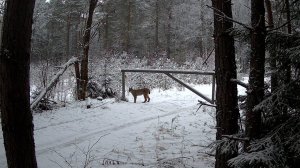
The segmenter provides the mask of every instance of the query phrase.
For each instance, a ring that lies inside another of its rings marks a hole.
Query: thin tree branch
[[[207,7],[214,10],[215,11],[217,12],[215,13],[216,15],[221,17],[227,20],[240,25],[247,29],[251,31],[253,30],[253,28],[249,26],[248,25],[241,22],[237,21],[232,18],[228,16],[223,12],[215,8],[208,5],[206,5]]]
[[[196,112],[204,105],[212,107],[216,107],[215,108],[218,106],[211,104],[209,104],[200,100],[197,101],[200,103],[197,103],[201,105],[199,107],[196,111]]]
[[[204,61],[202,65],[207,65],[207,62],[208,60],[212,54],[214,50],[214,47],[210,52],[208,56]]]
[[[290,23],[288,21],[279,26],[275,28],[267,30],[267,32],[270,32],[275,31],[282,28],[283,27],[284,27]],[[297,18],[295,15],[294,17],[289,20],[292,21],[296,19]]]

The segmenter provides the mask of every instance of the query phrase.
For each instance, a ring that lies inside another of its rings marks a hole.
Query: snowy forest
[[[296,168],[300,161],[300,0],[101,0],[0,0],[0,42],[1,46],[0,65],[0,102],[2,134],[0,138],[0,167],[19,168],[56,167],[159,167],[272,168]],[[161,73],[136,73],[132,72],[120,73],[123,69],[140,70],[168,70],[186,72],[177,74]],[[141,103],[143,96],[136,98],[130,89],[148,88],[147,92],[140,93],[151,97],[147,103]],[[203,97],[195,95],[195,92],[180,81],[198,89]],[[131,144],[131,133],[137,146]],[[75,134],[71,134],[72,130],[80,130]],[[96,131],[100,127],[109,129]],[[186,74],[191,71],[199,74]],[[77,151],[72,153],[73,146]],[[101,144],[107,148],[101,149]],[[125,145],[118,147],[120,143]]]

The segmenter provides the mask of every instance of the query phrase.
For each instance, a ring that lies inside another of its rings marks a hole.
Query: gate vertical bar
[[[212,101],[214,105],[215,103],[215,74],[213,74],[212,77]]]
[[[125,98],[125,73],[126,72],[122,71],[122,95],[121,100],[125,100],[123,101],[127,100]]]

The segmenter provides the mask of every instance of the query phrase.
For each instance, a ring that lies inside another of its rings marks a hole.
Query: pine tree
[[[261,126],[262,118],[261,120],[262,110],[254,110],[254,107],[264,100],[264,79],[265,71],[264,67],[265,63],[265,32],[266,34],[265,25],[265,15],[264,2],[260,0],[251,0],[251,24],[253,29],[251,32],[251,50],[250,66],[249,85],[247,93],[247,101],[246,124],[246,136],[251,139],[260,137],[261,131]]]
[[[217,97],[216,103],[217,107],[216,112],[217,128],[217,132],[216,139],[221,140],[223,135],[230,135],[237,134],[239,129],[238,125],[238,121],[239,111],[237,105],[237,85],[230,80],[232,79],[236,79],[236,67],[235,56],[234,39],[230,34],[230,30],[233,26],[232,22],[221,17],[222,13],[229,17],[232,17],[231,1],[225,0],[213,0],[212,3],[214,9],[214,30],[215,52],[216,86],[217,84],[216,99]],[[226,162],[230,159],[237,156],[237,144],[233,145],[232,151],[223,152],[226,145],[222,144],[217,147],[216,156],[216,161],[215,168],[222,168],[229,167]]]

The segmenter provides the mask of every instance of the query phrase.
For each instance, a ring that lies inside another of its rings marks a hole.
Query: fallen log
[[[72,57],[69,61],[60,67],[61,69],[52,79],[50,82],[32,102],[30,106],[31,110],[32,110],[37,107],[38,103],[44,98],[48,91],[50,91],[56,84],[59,80],[59,79],[67,69],[68,67],[72,65],[76,62],[78,62],[78,58],[74,57]]]

